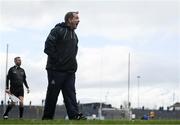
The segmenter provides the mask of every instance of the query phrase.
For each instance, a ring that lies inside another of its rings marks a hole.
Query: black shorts
[[[17,97],[21,96],[24,97],[24,90],[21,86],[20,88],[10,88],[10,92],[16,96]]]

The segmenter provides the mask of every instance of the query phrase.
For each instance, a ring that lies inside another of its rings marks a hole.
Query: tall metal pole
[[[7,77],[8,63],[8,53],[9,45],[7,43],[6,54],[6,62],[5,75],[5,84],[4,97],[4,111],[5,113],[6,103],[6,83]]]
[[[103,67],[103,54],[102,56],[103,50],[102,51],[100,61],[100,86],[102,86],[102,77],[103,77],[102,75],[103,71],[102,73]],[[98,114],[99,116],[100,121],[102,118],[102,103],[103,103],[101,98],[100,105]],[[100,92],[101,94],[101,90],[100,88]],[[101,95],[100,94],[100,96],[101,96]]]
[[[128,59],[128,119],[131,120],[131,115],[130,104],[131,106],[130,99],[130,54],[129,52]]]
[[[128,110],[130,107],[130,54],[129,52],[128,59]]]
[[[140,79],[142,77],[138,76],[137,75],[138,88],[137,92],[138,90],[137,95],[138,100],[136,101],[138,101],[137,104],[138,104],[137,108],[140,108],[140,104],[139,100],[140,102],[139,95],[139,91]]]

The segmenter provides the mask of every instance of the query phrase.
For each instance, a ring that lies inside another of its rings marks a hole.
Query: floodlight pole
[[[137,85],[138,89],[137,92],[138,90],[137,95],[137,108],[140,108],[140,103],[139,94],[140,84],[140,80],[141,76],[137,76],[138,87]]]
[[[130,101],[130,52],[128,55],[128,118],[130,119],[131,118],[130,113],[130,104],[131,106]]]
[[[129,52],[128,59],[128,108],[131,106],[129,105],[130,103],[130,54]]]
[[[8,66],[8,53],[9,45],[7,43],[6,52],[6,61],[5,74],[5,84],[4,97],[4,111],[5,113],[6,103],[6,86],[7,76],[7,72],[8,68],[7,70]]]

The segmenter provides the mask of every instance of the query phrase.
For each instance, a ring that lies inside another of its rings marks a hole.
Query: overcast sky
[[[58,23],[63,21],[65,13],[69,11],[79,11],[80,23],[76,31],[79,38],[79,50],[77,58],[78,62],[78,69],[76,79],[77,99],[83,103],[100,101],[113,104],[117,108],[127,100],[127,81],[128,53],[131,53],[131,79],[130,98],[133,107],[137,107],[138,100],[137,76],[141,76],[140,81],[139,95],[140,101],[140,106],[155,108],[162,105],[167,106],[172,105],[173,102],[180,101],[180,41],[180,2],[177,0],[116,0],[112,1],[108,0],[94,0],[90,1],[76,0],[66,0],[62,1],[54,0],[0,0],[0,70],[0,100],[4,99],[5,63],[6,44],[9,43],[9,55],[8,68],[14,65],[12,60],[16,56],[21,56],[22,60],[22,67],[25,69],[31,93],[25,96],[25,104],[28,104],[31,99],[32,104],[41,104],[41,100],[45,98],[47,83],[47,76],[45,68],[47,56],[43,52],[45,40],[51,29]],[[62,104],[63,100],[60,94],[58,104]]]

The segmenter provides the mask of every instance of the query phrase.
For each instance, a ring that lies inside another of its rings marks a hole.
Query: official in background
[[[26,75],[24,69],[20,67],[21,65],[21,59],[20,57],[16,57],[14,58],[15,66],[11,67],[8,72],[7,76],[6,85],[6,93],[12,94],[19,98],[20,102],[19,103],[19,118],[22,118],[23,116],[24,107],[23,103],[24,97],[24,92],[23,83],[27,89],[27,93],[29,93],[30,92],[29,87],[26,80]],[[10,102],[12,103],[8,104],[7,108],[3,116],[4,119],[8,119],[8,114],[9,112],[15,104],[14,102]],[[9,80],[10,82],[10,90],[9,87]]]
[[[48,85],[46,97],[45,102],[44,113],[42,119],[44,120],[53,119],[57,101],[60,90],[62,90],[64,101],[69,119],[72,120],[87,119],[81,114],[83,113],[79,113],[78,106],[76,98],[75,83],[75,73],[77,69],[77,64],[76,57],[78,49],[78,38],[74,30],[76,29],[80,21],[79,20],[78,12],[68,12],[65,16],[64,18],[65,22],[60,23],[55,26],[51,31],[46,40],[44,52],[48,55],[47,63],[46,67],[48,76]]]

